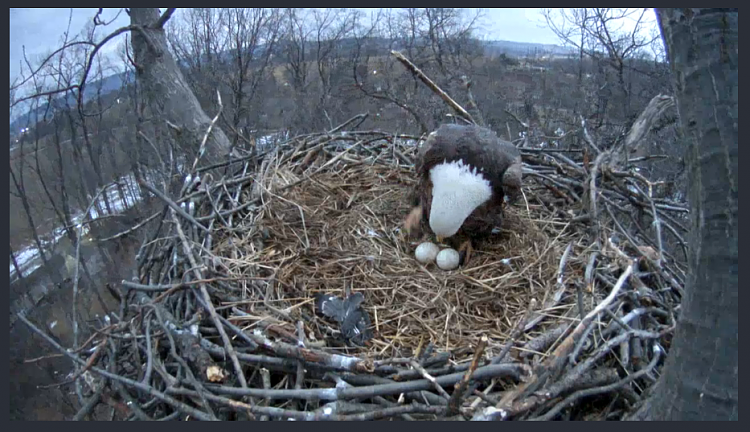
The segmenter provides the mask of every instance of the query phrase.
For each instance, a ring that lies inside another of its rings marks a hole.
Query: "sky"
[[[24,58],[24,52],[32,64],[37,64],[44,55],[61,46],[65,32],[69,28],[71,37],[77,36],[92,26],[92,21],[99,8],[10,8],[10,78],[11,84],[17,78]],[[480,21],[475,35],[485,39],[550,44],[560,44],[559,40],[547,26],[539,8],[486,8],[484,18]],[[97,28],[97,41],[115,29],[129,25],[129,17],[121,8],[104,8],[101,18],[110,24]],[[108,43],[100,52],[113,60],[115,65],[120,64],[118,51],[125,37],[124,33]],[[181,9],[177,9],[172,19],[179,17]],[[653,11],[649,17],[653,20]]]
[[[79,34],[90,23],[97,12],[97,8],[73,8],[71,14],[71,8],[10,8],[10,72],[11,80],[17,75],[20,69],[19,62],[23,61],[24,47],[26,54],[32,61],[49,52],[59,46],[70,22],[71,35]],[[551,44],[557,43],[557,39],[551,31],[543,27],[543,20],[540,14],[540,9],[530,8],[493,8],[486,10],[486,19],[480,27],[479,34],[488,38],[494,39]],[[104,8],[102,16],[106,22],[115,19],[112,23],[98,31],[100,37],[107,32],[129,24],[129,17],[123,11],[117,16],[120,9],[114,8]],[[116,53],[117,43],[109,43],[104,52]]]
[[[482,23],[480,32],[484,31],[487,37],[491,39],[546,44],[560,44],[559,40],[551,30],[546,25],[544,18],[541,13],[542,8],[489,8],[485,10],[486,15],[485,22]]]
[[[10,73],[11,83],[20,70],[20,62],[24,62],[24,52],[33,65],[39,59],[61,45],[66,31],[70,28],[71,38],[86,30],[86,25],[90,25],[99,8],[10,8]],[[103,28],[97,30],[98,40],[117,28],[129,25],[129,15],[117,8],[103,8],[102,19],[107,22],[114,21]],[[109,42],[101,51],[106,54],[116,53],[117,43]]]

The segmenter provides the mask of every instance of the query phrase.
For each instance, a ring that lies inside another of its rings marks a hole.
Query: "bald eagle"
[[[407,232],[411,234],[427,229],[437,237],[438,242],[445,242],[460,252],[460,264],[464,267],[469,260],[475,242],[487,238],[495,228],[502,225],[504,201],[514,202],[520,193],[522,178],[522,166],[520,152],[512,143],[499,139],[493,131],[483,127],[472,125],[443,124],[428,136],[418,153],[415,165],[417,181],[412,197],[412,209],[404,224]]]

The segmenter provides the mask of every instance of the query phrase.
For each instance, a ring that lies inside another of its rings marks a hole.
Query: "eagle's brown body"
[[[446,241],[456,244],[468,240],[480,240],[490,235],[495,227],[500,227],[502,223],[504,198],[506,194],[511,202],[520,194],[521,180],[521,154],[512,143],[499,139],[494,132],[484,127],[452,124],[444,124],[428,136],[418,154],[415,164],[417,180],[412,203],[415,207],[407,221],[407,229],[419,228],[431,233],[429,220],[432,197],[432,182],[430,178],[430,170],[437,165],[460,160],[465,164],[475,168],[491,184],[492,194],[490,199],[478,207],[466,218],[458,232]]]

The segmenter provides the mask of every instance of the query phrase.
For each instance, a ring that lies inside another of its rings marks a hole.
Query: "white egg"
[[[435,261],[436,257],[439,252],[439,248],[436,244],[429,242],[424,242],[417,247],[415,251],[415,256],[418,261],[423,264],[427,264]]]
[[[448,248],[439,252],[436,257],[437,266],[444,270],[452,270],[458,267],[460,258],[459,254],[455,249]]]

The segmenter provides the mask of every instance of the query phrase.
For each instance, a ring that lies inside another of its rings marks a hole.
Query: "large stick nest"
[[[450,272],[419,264],[413,257],[419,239],[407,239],[399,228],[409,209],[408,195],[415,182],[413,163],[419,139],[377,132],[345,131],[342,127],[327,133],[291,138],[269,153],[225,166],[224,176],[186,184],[179,197],[169,198],[150,187],[166,204],[157,229],[151,231],[139,253],[139,278],[115,288],[123,307],[70,357],[75,357],[86,403],[79,414],[86,415],[99,401],[116,406],[123,417],[147,418],[347,420],[386,419],[619,419],[634,409],[658,377],[676,319],[685,274],[683,265],[669,251],[681,256],[683,206],[650,195],[654,185],[627,166],[608,165],[608,153],[585,155],[580,151],[550,152],[524,149],[524,198],[506,210],[505,225],[487,242],[477,244],[470,265]],[[324,293],[343,297],[358,292],[365,298],[361,306],[370,318],[372,337],[361,347],[342,339],[341,325],[316,311],[315,294]]]

